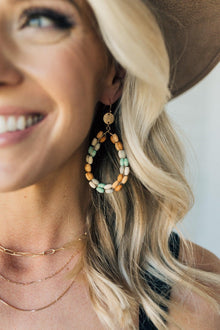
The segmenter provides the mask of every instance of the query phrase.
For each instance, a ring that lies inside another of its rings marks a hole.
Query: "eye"
[[[54,26],[54,25],[51,19],[48,18],[43,16],[38,16],[40,17],[36,18],[29,19],[29,23],[28,26],[35,27],[39,27],[43,28]],[[26,25],[27,27],[27,24]]]
[[[49,8],[27,8],[22,14],[22,18],[24,19],[24,23],[22,24],[21,28],[29,27],[33,28],[48,29],[54,28],[59,29],[63,29],[63,30],[72,28],[74,24],[72,17],[71,18],[61,13]]]

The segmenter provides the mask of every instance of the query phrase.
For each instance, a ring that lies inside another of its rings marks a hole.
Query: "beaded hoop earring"
[[[123,145],[119,140],[117,134],[111,132],[111,128],[110,125],[114,123],[115,119],[114,115],[112,113],[111,105],[109,111],[109,112],[104,115],[103,120],[106,125],[106,132],[100,131],[92,141],[91,145],[88,150],[88,153],[86,157],[85,174],[87,180],[89,181],[89,185],[94,189],[100,193],[105,193],[109,194],[114,192],[114,191],[118,192],[122,189],[124,184],[128,181],[128,176],[130,172],[129,162],[127,158],[126,153],[123,147]],[[92,172],[92,166],[94,158],[101,146],[101,144],[105,142],[108,134],[109,134],[111,142],[115,145],[116,150],[118,151],[119,161],[120,165],[119,174],[116,181],[112,184],[108,183],[100,183],[94,176]]]

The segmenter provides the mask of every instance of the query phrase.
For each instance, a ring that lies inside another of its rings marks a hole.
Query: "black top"
[[[151,276],[151,280],[149,283],[150,287],[155,291],[166,297],[168,299],[170,299],[171,287],[157,279]],[[140,308],[139,317],[139,330],[158,330],[153,324],[147,316],[142,308]],[[180,240],[179,236],[174,232],[173,232],[169,240],[169,247],[171,252],[176,259],[178,259],[179,254]],[[163,306],[161,307],[167,312],[168,312],[167,308]],[[149,279],[148,274],[146,277],[147,281]]]

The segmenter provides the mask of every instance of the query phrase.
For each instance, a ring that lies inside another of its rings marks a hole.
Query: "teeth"
[[[29,116],[26,123],[26,127],[30,127],[32,125],[33,121],[33,117],[31,116]]]
[[[17,121],[17,126],[15,127],[19,130],[24,130],[26,126],[26,121],[24,116],[20,116]]]
[[[10,116],[7,118],[4,116],[0,115],[0,134],[2,134],[6,132],[13,132],[17,130],[23,130],[35,124],[40,121],[43,117],[42,115],[31,115],[27,117],[23,116],[20,116],[16,118],[15,116]]]
[[[4,116],[0,116],[0,134],[7,132],[6,131],[6,121]]]
[[[16,126],[16,120],[14,116],[10,116],[9,118],[8,116],[8,119],[6,123],[7,130],[11,132],[15,131],[17,127],[16,128],[17,124]]]

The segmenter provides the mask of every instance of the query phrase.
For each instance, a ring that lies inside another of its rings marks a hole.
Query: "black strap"
[[[149,274],[148,276],[147,274],[146,279],[148,281],[151,288],[158,293],[161,294],[168,299],[170,299],[171,287],[157,279],[150,276],[150,282],[149,279]],[[142,308],[140,308],[139,311],[139,330],[158,330],[147,316]],[[179,256],[180,240],[179,236],[174,232],[173,231],[169,239],[169,248],[171,252],[177,260]],[[164,310],[164,311],[168,312],[168,310],[165,306],[161,306]]]

